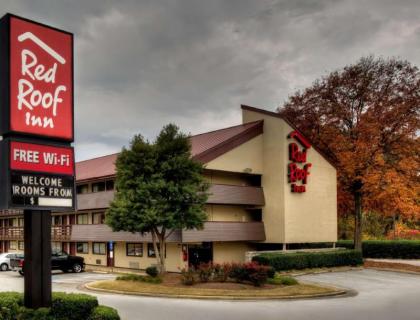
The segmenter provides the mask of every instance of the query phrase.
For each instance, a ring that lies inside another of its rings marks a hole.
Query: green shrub
[[[18,313],[19,307],[23,305],[23,296],[21,293],[13,292],[3,292],[1,293],[0,294],[0,319],[3,320],[11,320],[15,319],[15,315]]]
[[[232,264],[228,263],[225,263],[221,264],[214,264],[213,266],[214,270],[214,274],[213,279],[215,281],[226,282],[228,278],[232,268]]]
[[[157,277],[159,274],[159,272],[156,266],[151,266],[146,268],[146,274],[147,274],[152,277]]]
[[[420,259],[420,241],[414,240],[367,240],[362,242],[362,249],[363,257],[368,258],[378,258],[401,259]],[[337,246],[342,247],[354,249],[353,240],[342,240],[337,242]]]
[[[97,306],[93,311],[91,315],[88,320],[120,320],[120,318],[116,310],[112,308],[105,306]]]
[[[269,270],[273,268],[267,266],[261,265],[256,262],[247,262],[249,263],[237,264],[232,264],[231,270],[229,274],[229,278],[241,283],[247,282],[251,282],[255,286],[260,286],[266,283],[268,278]]]
[[[270,266],[267,270],[267,274],[268,278],[272,279],[273,278],[274,278],[276,274],[275,275],[275,270],[274,268]]]
[[[117,312],[111,308],[98,306],[97,298],[84,294],[53,293],[51,308],[40,308],[36,310],[28,309],[23,306],[23,294],[14,292],[2,292],[0,295],[0,320],[78,320],[82,319],[103,320],[110,320],[119,319]]]
[[[51,312],[54,318],[58,320],[73,320],[87,319],[95,308],[99,305],[96,297],[85,294],[65,293],[57,292],[59,293],[53,293],[52,305]]]
[[[194,269],[193,267],[187,269],[185,268],[181,269],[181,282],[185,285],[191,286],[194,285],[196,281],[195,276],[196,278],[196,273]]]
[[[18,319],[21,320],[52,320],[56,319],[52,316],[49,308],[40,308],[36,310],[30,309],[28,309],[24,307],[20,307],[18,313]]]
[[[198,276],[201,282],[208,282],[211,278],[212,277],[214,272],[214,268],[212,264],[210,263],[202,263],[198,266],[197,270]]]
[[[127,275],[122,275],[117,277],[116,280],[131,281],[136,281],[143,282],[147,283],[158,284],[162,282],[162,279],[158,277],[154,277],[141,275],[133,274],[125,274]]]
[[[298,281],[294,278],[289,276],[285,276],[276,274],[274,278],[268,279],[268,283],[270,284],[277,285],[283,285],[287,286],[296,285],[298,284]]]
[[[253,260],[263,265],[268,265],[272,267],[277,271],[295,269],[330,267],[350,265],[352,266],[359,265],[363,263],[362,257],[360,252],[355,250],[333,250],[335,251],[313,252],[285,253],[268,253],[253,257]]]

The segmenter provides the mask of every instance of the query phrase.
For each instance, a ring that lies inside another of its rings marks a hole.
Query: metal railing
[[[23,241],[24,237],[24,227],[0,227],[0,240],[19,240]],[[51,235],[52,241],[69,241],[71,237],[71,231],[72,225],[54,225],[51,229]]]

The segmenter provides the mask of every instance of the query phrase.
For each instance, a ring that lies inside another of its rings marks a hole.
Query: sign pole
[[[51,278],[51,211],[41,210],[24,210],[24,243],[25,247],[24,266],[24,305],[28,308],[36,309],[42,307],[51,307],[51,297],[52,293]]]

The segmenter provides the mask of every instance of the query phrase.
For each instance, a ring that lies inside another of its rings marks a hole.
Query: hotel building
[[[208,218],[202,230],[177,230],[168,238],[166,262],[168,271],[176,271],[188,265],[206,261],[221,262],[240,262],[245,260],[246,252],[262,250],[283,249],[300,243],[337,242],[337,216],[336,171],[333,165],[288,122],[278,114],[242,105],[242,124],[235,126],[197,135],[191,137],[192,157],[206,165],[204,175],[211,185],[206,208]],[[76,163],[77,212],[52,213],[52,250],[63,250],[71,254],[84,257],[87,265],[131,269],[143,269],[156,263],[150,236],[123,232],[113,232],[104,222],[106,211],[114,196],[115,164],[117,154],[113,154]],[[18,211],[9,210],[0,213],[0,252],[23,251],[23,214]]]

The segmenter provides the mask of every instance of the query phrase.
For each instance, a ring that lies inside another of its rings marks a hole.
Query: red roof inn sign
[[[292,131],[288,136],[288,138],[296,140],[304,148],[300,148],[298,144],[292,141],[289,145],[289,160],[291,161],[288,165],[288,180],[291,185],[291,191],[295,193],[301,193],[306,192],[306,186],[308,177],[310,173],[309,169],[311,168],[312,164],[307,162],[307,151],[311,146],[309,142],[297,131]]]
[[[0,175],[1,181],[0,208],[9,208],[55,210],[74,208],[74,160],[73,147],[69,144],[74,140],[73,111],[73,34],[12,15],[7,14],[0,21],[0,132],[3,137],[1,144]]]

